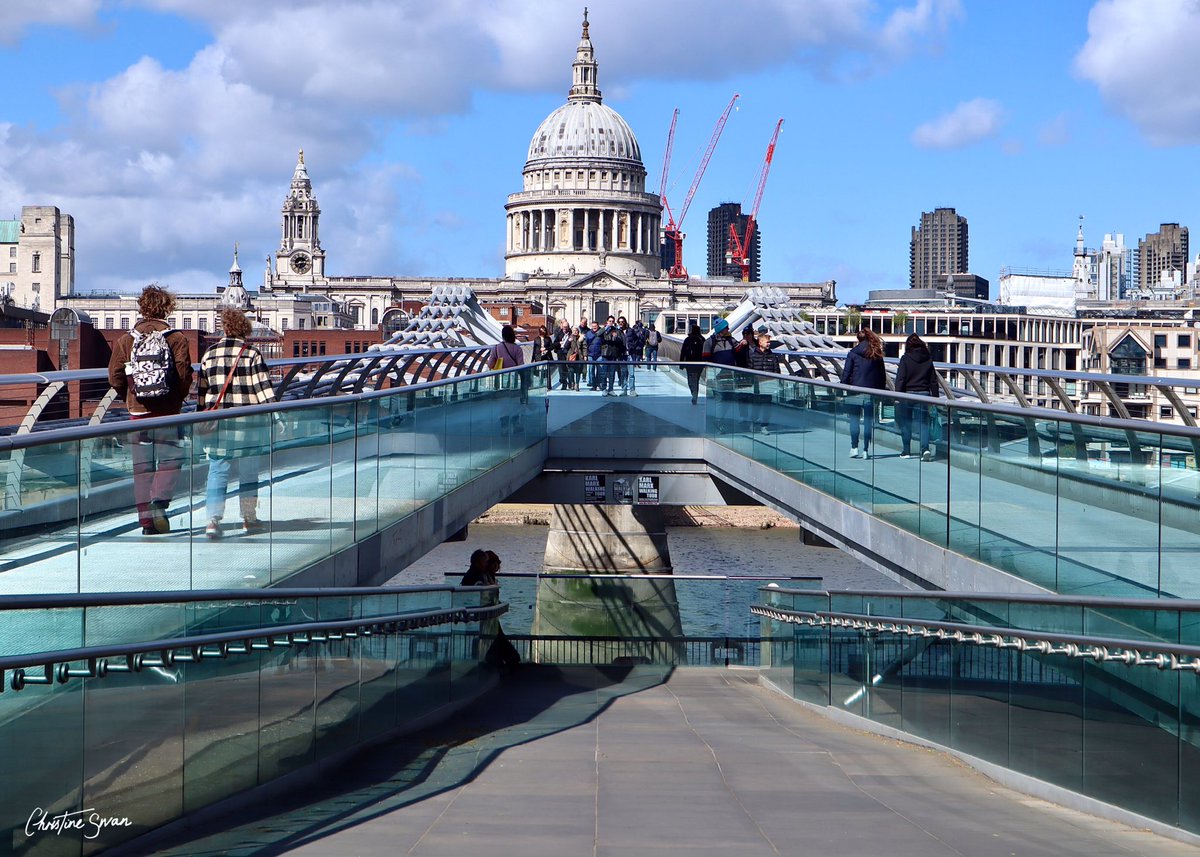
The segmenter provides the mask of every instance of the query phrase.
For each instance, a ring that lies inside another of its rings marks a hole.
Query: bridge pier
[[[655,641],[683,636],[674,581],[658,575],[669,575],[672,571],[664,514],[657,505],[554,505],[543,563],[543,573],[557,575],[540,579],[532,628],[535,637],[590,637],[588,660],[594,663],[683,662],[683,650],[675,644]],[[533,658],[553,647],[560,662],[564,642],[540,641]],[[656,575],[639,581],[637,575]]]

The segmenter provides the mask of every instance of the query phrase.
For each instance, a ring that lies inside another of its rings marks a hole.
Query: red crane
[[[735,93],[717,122],[705,152],[680,210],[677,222],[665,196],[668,166],[671,153],[678,110],[676,110],[668,137],[660,195],[669,220],[664,228],[664,237],[674,245],[674,261],[668,273],[670,281],[687,282],[688,273],[683,263],[683,241],[685,234],[681,231],[684,219],[728,118],[740,94]]]
[[[727,259],[728,263],[740,265],[742,282],[749,282],[750,274],[750,262],[749,258],[756,220],[777,141],[784,119],[781,118],[778,122],[767,149],[765,158],[761,170],[751,212],[748,216],[744,238],[738,235],[736,223],[731,223]]]

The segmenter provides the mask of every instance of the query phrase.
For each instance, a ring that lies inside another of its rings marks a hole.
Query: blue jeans
[[[861,421],[862,444],[861,449],[865,452],[869,450],[872,438],[875,407],[875,397],[855,396],[847,398],[846,407],[849,422],[851,446],[859,449],[860,425]],[[863,399],[867,399],[864,404]]]
[[[648,368],[653,371],[657,371],[656,365],[658,361],[658,347],[648,346],[646,350],[646,361],[649,365]]]
[[[638,358],[630,356],[622,370],[621,384],[623,392],[636,392],[636,385],[634,371],[635,366]]]
[[[619,384],[624,391],[626,383],[626,362],[619,359],[602,357],[600,386],[607,392],[613,392],[615,382]]]
[[[927,406],[910,402],[898,401],[896,405],[896,416],[901,438],[901,453],[909,454],[914,423],[917,427],[921,453],[928,450],[930,442],[930,429]]]
[[[232,466],[239,484],[240,497],[257,500],[260,469],[260,456],[242,456],[234,458],[210,458],[206,487],[206,513],[209,519],[216,518],[223,518],[226,499],[226,492]]]

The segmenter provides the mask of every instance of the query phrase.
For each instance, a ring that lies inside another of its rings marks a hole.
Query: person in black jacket
[[[916,334],[912,334],[906,339],[904,355],[900,359],[895,380],[895,388],[897,392],[926,395],[936,398],[938,394],[938,384],[936,372],[928,347]],[[901,458],[911,458],[910,447],[915,422],[919,437],[921,458],[927,461],[932,459],[928,410],[925,405],[907,401],[898,401],[896,415],[901,437]]]
[[[778,374],[780,370],[780,360],[778,355],[774,353],[771,347],[771,337],[764,327],[757,335],[757,342],[747,356],[748,369],[758,372],[766,372]],[[754,377],[752,423],[757,424],[761,433],[769,434],[768,418],[771,408],[772,397],[770,392],[763,393],[760,386],[760,379]]]
[[[858,343],[848,354],[841,373],[841,382],[851,386],[872,389],[886,389],[886,379],[882,341],[878,334],[869,329],[860,329],[857,334]],[[876,402],[875,397],[868,394],[852,394],[846,396],[845,403],[849,421],[851,445],[850,458],[869,458],[869,448],[871,443]],[[862,444],[859,448],[860,422],[861,421]]]
[[[698,324],[693,324],[688,335],[682,343],[680,354],[680,362],[692,364],[685,367],[690,391],[692,404],[697,404],[700,378],[705,368],[700,363],[703,359],[705,341]]]

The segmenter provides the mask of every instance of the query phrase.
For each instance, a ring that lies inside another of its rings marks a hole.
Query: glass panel
[[[381,444],[381,422],[385,414],[382,405],[385,400],[381,398],[362,399],[357,403],[355,421],[357,428],[354,473],[355,486],[354,539],[360,540],[376,532],[379,527],[380,483],[379,476]]]
[[[982,512],[982,475],[983,447],[989,437],[987,415],[965,408],[937,408],[933,413],[931,421],[931,436],[940,435],[943,439],[935,443],[931,440],[936,458],[945,455],[948,467],[947,486],[949,505],[949,518],[947,526],[948,547],[973,558],[981,558]]]
[[[1161,439],[1160,496],[1160,586],[1162,595],[1192,599],[1200,598],[1200,583],[1195,574],[1195,558],[1200,550],[1200,529],[1196,525],[1195,501],[1200,495],[1200,440],[1164,435]]]
[[[192,456],[191,508],[195,510],[191,546],[193,566],[191,588],[231,588],[243,585],[264,586],[270,579],[271,547],[270,512],[272,508],[271,437],[274,421],[269,414],[254,414],[194,424],[187,436]]]
[[[377,467],[379,504],[379,521],[381,528],[395,522],[412,512],[416,505],[416,449],[417,435],[414,427],[416,394],[406,393],[369,400],[378,408],[379,433]]]
[[[272,581],[278,581],[330,554],[332,543],[332,483],[331,450],[334,427],[330,407],[312,407],[288,412],[289,421],[271,458],[272,489],[270,507]],[[338,425],[339,433],[345,427]]]
[[[332,437],[331,456],[331,552],[335,553],[352,544],[355,537],[354,516],[357,504],[358,490],[356,482],[356,455],[358,412],[356,404],[352,402],[330,407],[330,417]]]
[[[1060,447],[1071,449],[1087,446],[1087,461],[1074,456],[1060,458],[1058,521],[1058,592],[1065,594],[1137,597],[1158,595],[1159,497],[1159,435],[1139,432],[1124,432],[1098,427],[1062,424]]]

